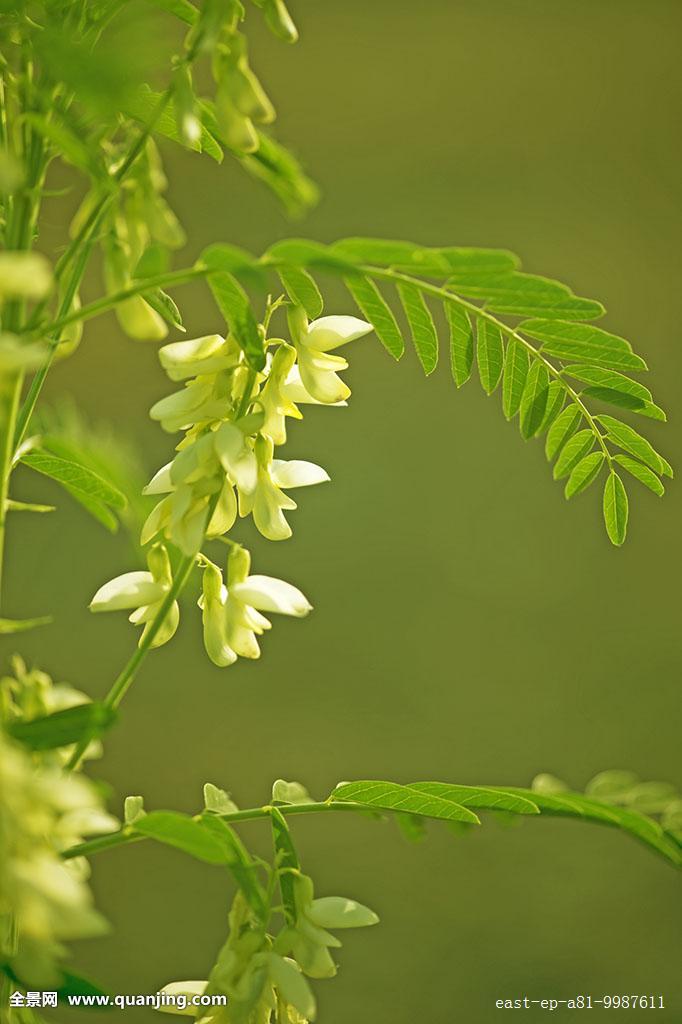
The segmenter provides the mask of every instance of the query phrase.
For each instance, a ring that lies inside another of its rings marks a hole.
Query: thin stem
[[[23,379],[23,374],[19,373],[15,375],[6,374],[0,377],[0,597],[2,593],[2,583],[4,562],[6,527],[6,521],[8,509],[9,485],[14,447],[13,441]]]
[[[75,323],[87,320],[114,309],[118,304],[128,299],[155,289],[163,289],[176,287],[204,277],[211,273],[210,268],[192,267],[142,279],[124,289],[101,298],[89,304],[65,314],[46,326],[33,329],[29,335],[54,334]],[[59,343],[58,337],[50,341],[51,347],[57,347]]]
[[[121,830],[77,845],[62,852],[62,858],[67,859],[94,854],[103,850],[141,841],[150,837],[134,832],[134,826],[127,826]],[[342,801],[326,801],[302,804],[278,805],[278,809],[283,816],[341,811],[348,811],[366,814],[370,809],[365,805]],[[229,823],[237,823],[249,820],[266,819],[270,818],[272,809],[270,805],[242,810],[217,816]],[[200,820],[201,815],[197,815],[194,820]]]
[[[188,580],[195,563],[196,555],[184,557],[175,575],[171,586],[164,598],[155,617],[152,621],[142,640],[114,682],[103,702],[106,707],[116,710],[132,684],[164,621],[173,604],[183,589]],[[86,735],[79,742],[66,766],[66,770],[76,770],[83,755],[93,736]]]
[[[582,400],[579,393],[566,382],[561,370],[557,369],[551,362],[514,328],[501,321],[474,303],[466,300],[445,288],[438,286],[399,272],[370,266],[360,268],[367,275],[391,281],[403,281],[418,287],[422,291],[446,301],[454,302],[473,314],[488,321],[504,333],[518,342],[535,358],[543,363],[551,375],[560,382],[573,401],[577,405],[597,440],[610,467],[612,460],[612,456],[596,423],[595,419]]]
[[[71,242],[55,266],[55,279],[58,284],[70,263],[76,259],[58,311],[58,321],[68,315],[75,295],[83,276],[100,225],[109,206],[118,194],[118,188],[142,152],[156,124],[172,97],[175,86],[175,78],[161,96],[151,117],[123,162],[111,179],[110,188],[93,209],[76,236]],[[50,350],[45,363],[35,375],[20,413],[15,443],[17,447],[23,439],[45,380],[54,360],[58,345],[58,335],[50,338]],[[32,319],[33,326],[42,314],[45,304],[41,302],[34,312]]]

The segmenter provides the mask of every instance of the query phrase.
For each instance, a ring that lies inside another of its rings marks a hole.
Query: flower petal
[[[150,604],[162,599],[169,587],[154,580],[151,573],[146,571],[137,571],[124,574],[113,579],[105,584],[96,592],[89,606],[92,611],[109,611],[131,609]]]
[[[271,612],[300,617],[307,615],[313,608],[302,592],[292,585],[279,579],[262,575],[250,575],[244,582],[236,584],[231,588],[231,593],[246,604],[265,612]]]
[[[354,316],[331,315],[317,319],[309,324],[307,336],[304,340],[304,344],[320,351],[328,351],[359,338],[373,331],[372,325]]]
[[[365,906],[355,901],[341,897],[324,897],[313,901],[308,913],[309,919],[316,925],[324,929],[331,928],[339,928],[362,927],[376,924],[379,920],[378,916],[371,910]]]
[[[330,477],[323,468],[313,463],[302,460],[272,460],[271,477],[276,486],[286,489],[312,485],[329,481]]]

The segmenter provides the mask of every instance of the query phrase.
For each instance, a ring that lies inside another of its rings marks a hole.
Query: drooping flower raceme
[[[324,978],[333,976],[337,969],[327,949],[341,943],[325,929],[369,926],[379,921],[375,913],[355,901],[339,897],[314,899],[311,878],[297,872],[294,878],[297,918],[294,925],[283,930],[276,936],[267,935],[264,925],[255,919],[241,891],[237,893],[229,917],[230,933],[207,980],[169,983],[162,991],[172,996],[223,995],[227,996],[227,1005],[201,1009],[189,1006],[182,1011],[167,1007],[160,1008],[199,1018],[203,1024],[269,1024],[270,1020],[282,1024],[305,1024],[315,1018],[317,1003],[305,977]]]
[[[311,606],[300,590],[288,583],[268,576],[250,575],[250,555],[246,549],[234,546],[228,559],[228,585],[224,585],[222,571],[210,561],[204,566],[203,591],[199,601],[202,612],[205,648],[210,658],[218,667],[233,664],[238,656],[253,659],[261,656],[257,637],[272,626],[262,612],[275,613],[298,617],[303,617],[309,613]]]
[[[258,532],[268,540],[285,540],[293,534],[285,513],[298,507],[288,491],[329,481],[325,469],[303,459],[277,459],[276,448],[286,442],[286,417],[301,419],[300,405],[344,405],[351,392],[338,375],[348,365],[346,359],[329,354],[335,349],[370,332],[372,326],[354,317],[326,316],[309,323],[303,311],[295,307],[288,313],[293,345],[279,339],[266,340],[266,365],[260,373],[251,369],[235,337],[211,335],[165,345],[160,350],[160,362],[171,380],[183,387],[155,403],[150,414],[168,432],[184,431],[173,459],[153,476],[144,492],[159,498],[142,528],[141,545],[156,541],[148,572],[128,573],[99,589],[91,605],[92,610],[132,609],[131,621],[150,627],[171,584],[170,567],[159,536],[204,567],[202,605],[205,647],[215,664],[227,666],[240,657],[255,658],[260,653],[256,637],[270,626],[262,611],[301,616],[311,608],[297,589],[265,576],[236,579],[236,562],[228,571],[234,578],[225,585],[219,569],[200,551],[204,541],[226,536],[238,518],[251,517]],[[153,644],[164,643],[176,630],[178,614],[174,604]]]
[[[82,777],[64,774],[59,768],[36,764],[24,750],[7,738],[0,728],[0,919],[6,916],[14,920],[18,938],[16,950],[0,949],[2,957],[10,959],[13,973],[29,986],[49,988],[59,982],[60,974],[56,964],[63,953],[61,941],[101,934],[107,925],[94,908],[91,893],[77,862],[64,862],[59,855],[60,851],[80,841],[83,836],[109,832],[117,827],[117,821],[103,811],[95,786]]]

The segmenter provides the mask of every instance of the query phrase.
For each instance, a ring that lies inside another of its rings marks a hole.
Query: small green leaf
[[[597,366],[583,365],[579,364],[566,366],[564,370],[565,374],[594,387],[615,390],[646,402],[652,402],[652,394],[644,385],[616,371]]]
[[[333,251],[357,264],[372,264],[377,266],[390,267],[428,277],[445,277],[457,271],[464,271],[482,273],[501,272],[514,270],[518,262],[514,254],[504,250],[469,248],[427,248],[411,242],[368,238],[349,238],[338,241],[331,246]]]
[[[613,389],[595,386],[589,386],[582,391],[582,396],[592,398],[617,407],[626,409],[648,418],[662,422],[666,422],[667,418],[665,412],[658,406],[651,402],[645,402],[628,394]]]
[[[127,503],[124,494],[112,484],[86,466],[53,455],[41,449],[34,449],[21,456],[22,463],[57,482],[63,487],[88,511],[112,532],[117,529],[118,521],[110,510],[109,506],[119,510],[124,509]]]
[[[456,785],[440,782],[417,782],[409,784],[410,789],[432,796],[436,796],[453,802],[464,807],[483,810],[500,811],[525,815],[539,813],[536,805],[532,800],[524,797],[515,797],[504,791],[489,787],[473,787]]]
[[[301,783],[294,781],[289,782],[279,779],[274,782],[272,789],[272,800],[277,803],[290,804],[311,803],[312,799],[306,788]]]
[[[558,480],[568,475],[575,466],[589,453],[593,446],[595,438],[592,430],[587,428],[577,432],[564,445],[555,464],[553,472],[554,479]]]
[[[529,370],[529,358],[527,348],[512,337],[507,347],[503,379],[503,411],[507,420],[511,420],[519,410]]]
[[[399,282],[397,288],[410,328],[414,346],[425,373],[427,376],[435,369],[438,359],[438,340],[436,328],[432,316],[421,292],[418,288],[411,284]]]
[[[570,475],[565,488],[565,497],[569,499],[587,488],[598,476],[603,466],[605,459],[604,453],[600,451],[586,456],[574,467]]]
[[[542,342],[542,351],[546,354],[565,361],[577,361],[616,370],[646,370],[647,366],[643,360],[632,351],[632,346],[624,339],[588,324],[579,324],[560,321],[540,319],[531,319],[520,324],[518,330]]]
[[[136,93],[126,100],[125,113],[146,126],[154,119],[153,132],[164,136],[196,152],[205,152],[217,162],[221,162],[223,158],[222,150],[205,126],[202,126],[201,137],[192,143],[182,139],[178,130],[172,107],[167,106],[159,115],[158,111],[162,101],[162,94],[153,90],[146,84],[140,87]]]
[[[379,339],[387,350],[395,359],[399,359],[404,351],[404,342],[397,323],[392,312],[373,281],[363,275],[356,275],[344,277],[345,283],[363,315],[372,325]]]
[[[502,375],[504,360],[504,351],[501,330],[487,320],[482,319],[478,321],[477,340],[477,358],[480,380],[484,390],[488,395],[492,394],[498,385]]]
[[[537,432],[539,434],[544,433],[554,422],[563,408],[566,397],[566,392],[564,384],[560,380],[555,380],[550,383],[548,390],[545,414]]]
[[[279,884],[286,919],[289,924],[293,925],[296,920],[296,909],[294,879],[293,872],[301,870],[297,853],[286,820],[278,808],[272,807],[270,811],[273,840],[275,850]]]
[[[626,491],[621,478],[612,470],[607,479],[604,491],[603,506],[604,520],[609,538],[616,547],[622,545],[626,537],[628,516],[628,500]]]
[[[110,727],[116,718],[116,712],[103,704],[94,702],[75,706],[27,721],[16,721],[8,723],[5,729],[13,738],[32,750],[49,750],[70,745],[86,738],[94,738]]]
[[[210,275],[208,283],[218,306],[238,344],[243,351],[250,366],[256,370],[261,370],[265,365],[265,356],[263,339],[246,294],[235,278],[227,272],[220,271]]]
[[[197,265],[208,267],[216,271],[222,271],[231,274],[246,285],[251,286],[261,291],[266,291],[268,283],[268,278],[265,270],[251,253],[236,246],[221,243],[208,246],[202,253]]]
[[[459,389],[470,378],[473,362],[474,343],[472,326],[466,310],[458,304],[452,301],[446,301],[444,304],[450,331],[450,350],[452,374],[456,385]]]
[[[144,299],[168,324],[185,333],[185,329],[180,311],[177,305],[170,295],[159,288],[143,293]]]
[[[456,273],[448,280],[448,287],[457,294],[485,300],[485,308],[494,312],[520,316],[527,316],[566,320],[592,320],[604,314],[604,308],[600,303],[575,296],[570,289],[558,282],[542,277],[517,272],[507,273],[474,273],[465,271]]]
[[[316,267],[333,273],[350,274],[358,273],[355,263],[337,254],[333,248],[324,244],[303,239],[288,239],[274,244],[266,252],[260,262],[278,267],[282,264],[307,267]]]
[[[501,787],[504,792],[526,796],[538,805],[541,815],[568,817],[590,821],[617,828],[634,836],[677,866],[682,865],[682,854],[678,845],[656,821],[630,809],[619,808],[574,792],[560,793],[549,793],[512,787]]]
[[[45,616],[28,619],[14,620],[3,618],[0,619],[0,635],[8,635],[27,631],[48,624],[52,623],[52,616]]]
[[[600,415],[595,418],[606,428],[608,438],[616,445],[643,462],[657,473],[671,477],[673,473],[669,463],[658,454],[649,442],[630,426],[612,417],[604,415]]]
[[[539,431],[546,413],[549,390],[549,373],[545,364],[536,359],[531,365],[521,400],[520,411],[520,430],[523,438],[528,439],[532,437]]]
[[[231,814],[238,811],[238,807],[227,792],[211,783],[207,782],[203,786],[204,803],[206,811],[219,814]]]
[[[573,434],[581,419],[582,414],[580,408],[574,403],[570,403],[558,416],[549,429],[545,447],[546,458],[550,461],[556,456],[568,439]]]
[[[294,304],[303,307],[309,319],[313,320],[319,317],[323,310],[323,299],[315,281],[304,268],[293,267],[281,267],[277,272],[289,297]]]
[[[618,454],[613,457],[615,461],[658,496],[663,496],[665,492],[664,486],[659,478],[651,469],[629,456]]]
[[[446,820],[468,821],[474,824],[480,823],[478,817],[462,805],[437,795],[429,795],[411,786],[382,781],[360,781],[340,784],[331,795],[332,801],[349,801],[380,810],[395,811]]]
[[[149,837],[159,842],[176,848],[201,861],[216,865],[227,863],[224,844],[214,837],[205,826],[205,822],[199,822],[184,814],[168,811],[153,811],[138,820],[135,824],[135,832]]]
[[[252,909],[262,920],[267,911],[267,901],[258,877],[256,865],[240,838],[227,822],[212,814],[207,814],[202,817],[199,827],[204,829],[213,841],[221,847],[224,860]]]

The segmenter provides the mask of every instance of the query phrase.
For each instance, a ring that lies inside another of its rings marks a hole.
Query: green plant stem
[[[57,323],[68,316],[75,296],[85,271],[98,229],[110,205],[118,194],[118,189],[142,152],[159,118],[172,98],[175,86],[173,80],[161,97],[150,119],[121,165],[112,177],[109,189],[96,205],[55,266],[55,279],[58,284],[70,264],[76,260],[58,310]],[[54,334],[49,340],[50,349],[45,363],[35,375],[28,394],[20,411],[15,440],[15,448],[21,444],[46,378],[54,360],[59,342],[59,334]],[[30,325],[34,328],[44,308],[43,302],[35,310]]]
[[[139,280],[127,288],[103,297],[93,302],[62,316],[44,327],[36,328],[26,333],[30,336],[40,336],[44,334],[54,334],[75,323],[85,321],[114,309],[120,303],[128,299],[155,289],[170,289],[205,277],[211,273],[210,268],[198,267],[191,267]]]
[[[94,853],[144,840],[150,837],[136,833],[133,826],[128,826],[119,831],[91,840],[65,850],[62,854],[63,860],[83,856],[89,856]],[[326,801],[301,804],[277,805],[279,812],[285,816],[340,811],[348,811],[366,814],[372,810],[365,805],[339,801]],[[245,821],[270,818],[272,809],[269,804],[261,807],[246,809],[216,816],[229,823],[237,823]],[[200,820],[201,815],[197,815],[194,820]]]
[[[360,268],[368,276],[395,282],[404,282],[417,287],[424,292],[445,301],[454,302],[477,317],[485,319],[506,335],[519,343],[535,358],[544,364],[550,375],[560,382],[572,400],[578,407],[596,438],[610,467],[612,463],[612,456],[598,427],[594,418],[582,400],[579,393],[567,383],[562,373],[525,338],[514,328],[499,320],[490,313],[443,287],[431,284],[420,279],[399,272],[371,266],[365,266]]]
[[[132,684],[164,621],[173,604],[180,594],[188,580],[196,560],[196,555],[184,557],[174,576],[171,587],[165,596],[154,619],[141,642],[115,680],[103,702],[106,708],[117,709]],[[75,770],[93,737],[86,735],[78,744],[66,765],[66,770]]]
[[[13,441],[23,379],[23,373],[0,375],[0,597],[2,590],[6,528],[6,521],[8,509],[9,483],[11,472],[14,447]]]

